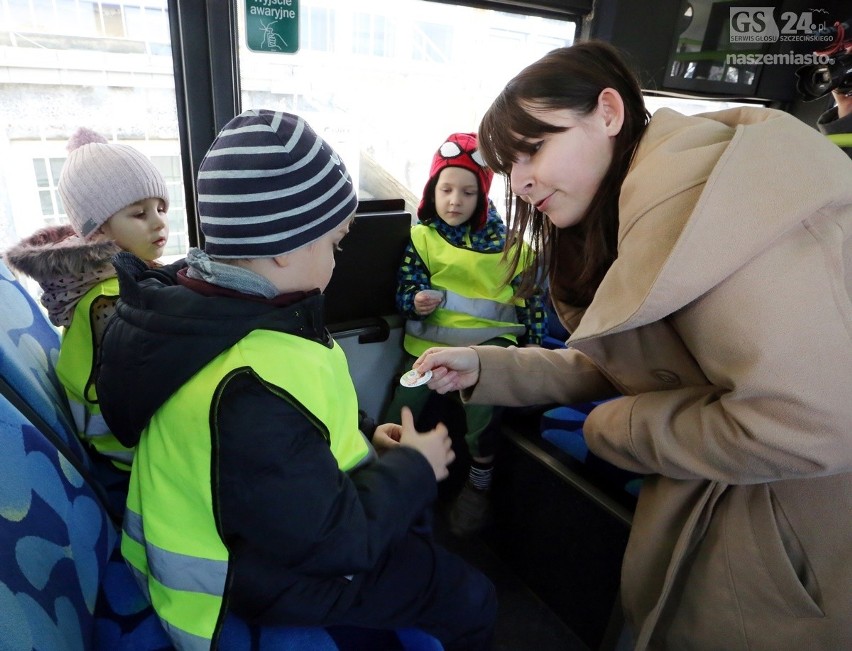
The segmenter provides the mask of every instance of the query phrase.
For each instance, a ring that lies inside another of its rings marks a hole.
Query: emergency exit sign
[[[245,0],[246,29],[247,45],[250,50],[260,52],[294,53],[298,50],[299,44],[298,15],[298,0]]]

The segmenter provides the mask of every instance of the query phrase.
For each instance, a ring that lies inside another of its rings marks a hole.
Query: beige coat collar
[[[832,202],[852,200],[852,161],[820,134],[789,114],[769,109],[743,108],[686,117],[668,109],[660,109],[652,118],[623,185],[619,204],[620,218],[618,255],[571,338],[570,343],[627,330],[662,319],[710,290],[785,233],[810,218]],[[797,153],[825,147],[836,160],[830,167],[815,166]]]

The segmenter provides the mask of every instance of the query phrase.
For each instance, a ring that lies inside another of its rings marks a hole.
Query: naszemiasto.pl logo
[[[823,10],[810,10],[799,13],[789,11],[781,13],[780,26],[775,20],[772,7],[730,7],[730,42],[735,43],[769,43],[779,41],[832,41],[831,37],[817,34],[818,30],[826,27],[826,20],[819,20],[819,14],[828,13]]]

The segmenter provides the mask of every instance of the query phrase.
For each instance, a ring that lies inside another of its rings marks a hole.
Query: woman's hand
[[[428,370],[432,370],[432,377],[427,386],[431,389],[441,394],[471,387],[478,382],[480,372],[478,354],[470,347],[453,347],[451,348],[431,348],[424,352],[413,364],[413,368],[422,374]]]

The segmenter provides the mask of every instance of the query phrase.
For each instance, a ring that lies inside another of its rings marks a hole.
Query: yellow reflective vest
[[[119,468],[129,471],[133,456],[133,450],[122,445],[110,431],[101,413],[96,394],[94,373],[97,349],[92,321],[94,317],[92,310],[94,302],[102,296],[118,299],[119,285],[116,276],[97,283],[81,297],[74,309],[70,325],[64,330],[56,370],[58,376],[65,389],[78,432],[79,437],[90,445],[99,453],[107,457]]]
[[[517,336],[524,334],[527,328],[518,322],[516,307],[524,305],[524,300],[514,298],[514,289],[505,282],[508,268],[502,252],[482,252],[455,246],[449,242],[435,229],[423,224],[417,224],[411,229],[411,242],[429,272],[432,289],[442,291],[444,299],[438,308],[423,320],[409,319],[406,323],[406,332],[403,345],[408,354],[418,356],[431,346],[465,346],[479,344],[496,337],[504,337],[517,344]],[[526,266],[531,257],[525,246],[520,267]],[[512,260],[513,250],[507,259]]]
[[[330,450],[342,471],[349,471],[370,457],[371,447],[358,429],[358,402],[344,353],[336,342],[331,348],[296,335],[257,329],[211,361],[156,410],[138,443],[130,481],[121,547],[123,554],[178,650],[208,650],[224,613],[223,608],[229,553],[219,534],[213,509],[215,478],[212,473],[215,463],[212,441],[219,435],[212,429],[222,388],[233,375],[248,368],[273,392],[296,399],[329,436]]]
[[[852,133],[842,133],[838,134],[828,134],[826,137],[837,145],[842,148],[847,148],[852,147]]]

